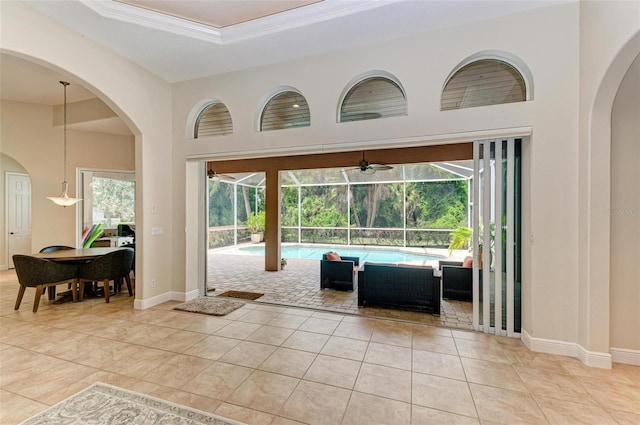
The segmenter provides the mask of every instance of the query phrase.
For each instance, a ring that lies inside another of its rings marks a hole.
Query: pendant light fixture
[[[63,81],[60,81],[64,88],[63,124],[63,153],[64,155],[63,172],[62,193],[56,197],[48,197],[46,198],[63,207],[72,206],[83,199],[79,198],[75,198],[69,197],[68,192],[67,171],[67,95],[67,86],[71,83]]]

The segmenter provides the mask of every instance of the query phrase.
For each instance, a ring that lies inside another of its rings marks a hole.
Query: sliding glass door
[[[474,329],[490,333],[516,337],[521,328],[521,190],[521,139],[508,139],[481,140],[474,143],[473,251],[474,255],[473,308]]]

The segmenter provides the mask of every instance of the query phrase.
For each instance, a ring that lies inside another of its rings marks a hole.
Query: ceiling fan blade
[[[371,164],[370,167],[376,170],[380,171],[389,170],[393,169],[393,167],[388,165],[382,164]]]
[[[367,175],[371,175],[376,173],[376,169],[370,166],[368,166],[368,167],[364,169],[360,169],[360,173],[363,174]]]
[[[230,175],[221,174],[217,174],[214,170],[210,169],[207,172],[207,177],[212,180],[214,181],[218,181],[222,179],[227,180],[235,180],[235,177],[234,177]]]

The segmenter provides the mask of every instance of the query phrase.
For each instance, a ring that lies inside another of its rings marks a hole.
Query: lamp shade
[[[55,197],[46,197],[50,200],[56,204],[65,207],[72,206],[82,200],[79,198],[73,198],[68,196],[68,183],[63,181],[62,185],[63,191],[59,196]]]

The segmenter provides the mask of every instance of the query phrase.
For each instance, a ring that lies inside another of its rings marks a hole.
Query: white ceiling
[[[184,3],[190,13],[212,16],[219,10],[221,15],[236,13],[228,25],[219,28],[110,0],[22,0],[27,4],[87,37],[109,48],[169,82],[176,82],[289,60],[309,55],[344,49],[511,14],[573,0],[327,0],[304,5],[310,1],[300,0],[300,7],[273,14],[267,9],[256,9],[256,4],[264,2],[279,3],[271,0],[218,0],[196,1],[174,0],[152,1],[168,8]],[[48,105],[61,104],[62,89],[58,81],[64,77],[46,68],[3,54],[0,58],[0,98]],[[80,86],[72,84],[68,91],[69,103],[96,97]],[[233,20],[241,21],[255,13],[269,15],[230,25]],[[108,131],[108,125],[101,123],[98,131]],[[288,8],[297,0],[286,0]]]
[[[153,0],[114,0],[118,2],[159,12],[168,15],[211,26],[218,29],[231,26],[302,7],[322,0],[209,0],[207,4],[200,0],[162,1]]]

